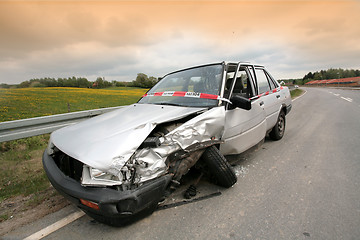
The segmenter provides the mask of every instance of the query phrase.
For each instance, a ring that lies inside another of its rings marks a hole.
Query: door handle
[[[259,106],[263,106],[264,104],[264,102],[262,100],[259,104],[261,105]]]
[[[280,95],[276,95],[277,98],[280,98]]]

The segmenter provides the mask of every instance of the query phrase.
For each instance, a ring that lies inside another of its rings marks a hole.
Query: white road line
[[[350,98],[347,98],[341,97],[341,99],[345,100],[352,103],[354,101]]]
[[[340,98],[347,101],[351,103],[353,102],[353,99],[349,98],[346,98],[341,96],[340,95],[340,94],[333,93],[334,96],[339,97],[340,96]]]
[[[24,240],[30,240],[41,239],[70,223],[83,216],[85,213],[81,211],[78,211],[73,213],[43,229],[25,238]]]

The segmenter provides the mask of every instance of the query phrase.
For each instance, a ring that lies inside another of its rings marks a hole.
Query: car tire
[[[284,111],[281,111],[278,117],[276,124],[271,131],[269,135],[271,139],[276,140],[280,140],[283,136],[285,132],[285,128],[286,124],[285,115]]]
[[[202,159],[206,166],[207,166],[210,173],[213,177],[217,185],[227,188],[231,187],[233,185],[237,182],[237,178],[235,173],[232,167],[231,166],[217,148],[214,145],[209,147],[203,152]]]

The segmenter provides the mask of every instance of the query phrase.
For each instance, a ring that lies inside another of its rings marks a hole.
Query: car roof
[[[226,65],[230,64],[231,65],[236,65],[240,63],[241,64],[248,65],[256,67],[264,68],[264,66],[263,65],[251,64],[250,62],[242,61],[238,62],[228,61],[224,61],[220,62],[216,62],[207,64],[197,65],[190,67],[185,68],[168,73],[165,75],[164,76],[164,77],[168,75],[176,73],[181,71],[188,70],[194,68],[202,67],[207,66],[223,64]]]
[[[264,67],[263,65],[253,64],[249,62],[245,61],[236,62],[230,61],[232,62],[228,61],[224,61],[223,63],[227,64],[231,64],[236,65],[240,63],[241,64],[254,66],[255,67],[259,67],[264,68]]]

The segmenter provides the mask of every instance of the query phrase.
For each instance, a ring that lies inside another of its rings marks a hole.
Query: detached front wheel
[[[231,166],[217,148],[213,145],[213,146],[207,148],[204,152],[202,156],[202,159],[207,166],[211,175],[212,175],[218,185],[223,187],[228,188],[235,184],[237,182],[237,178],[235,173],[232,167]]]
[[[286,123],[285,119],[285,115],[284,111],[281,111],[278,117],[276,124],[271,131],[269,135],[271,139],[275,140],[279,140],[283,137],[285,130],[285,123]]]

